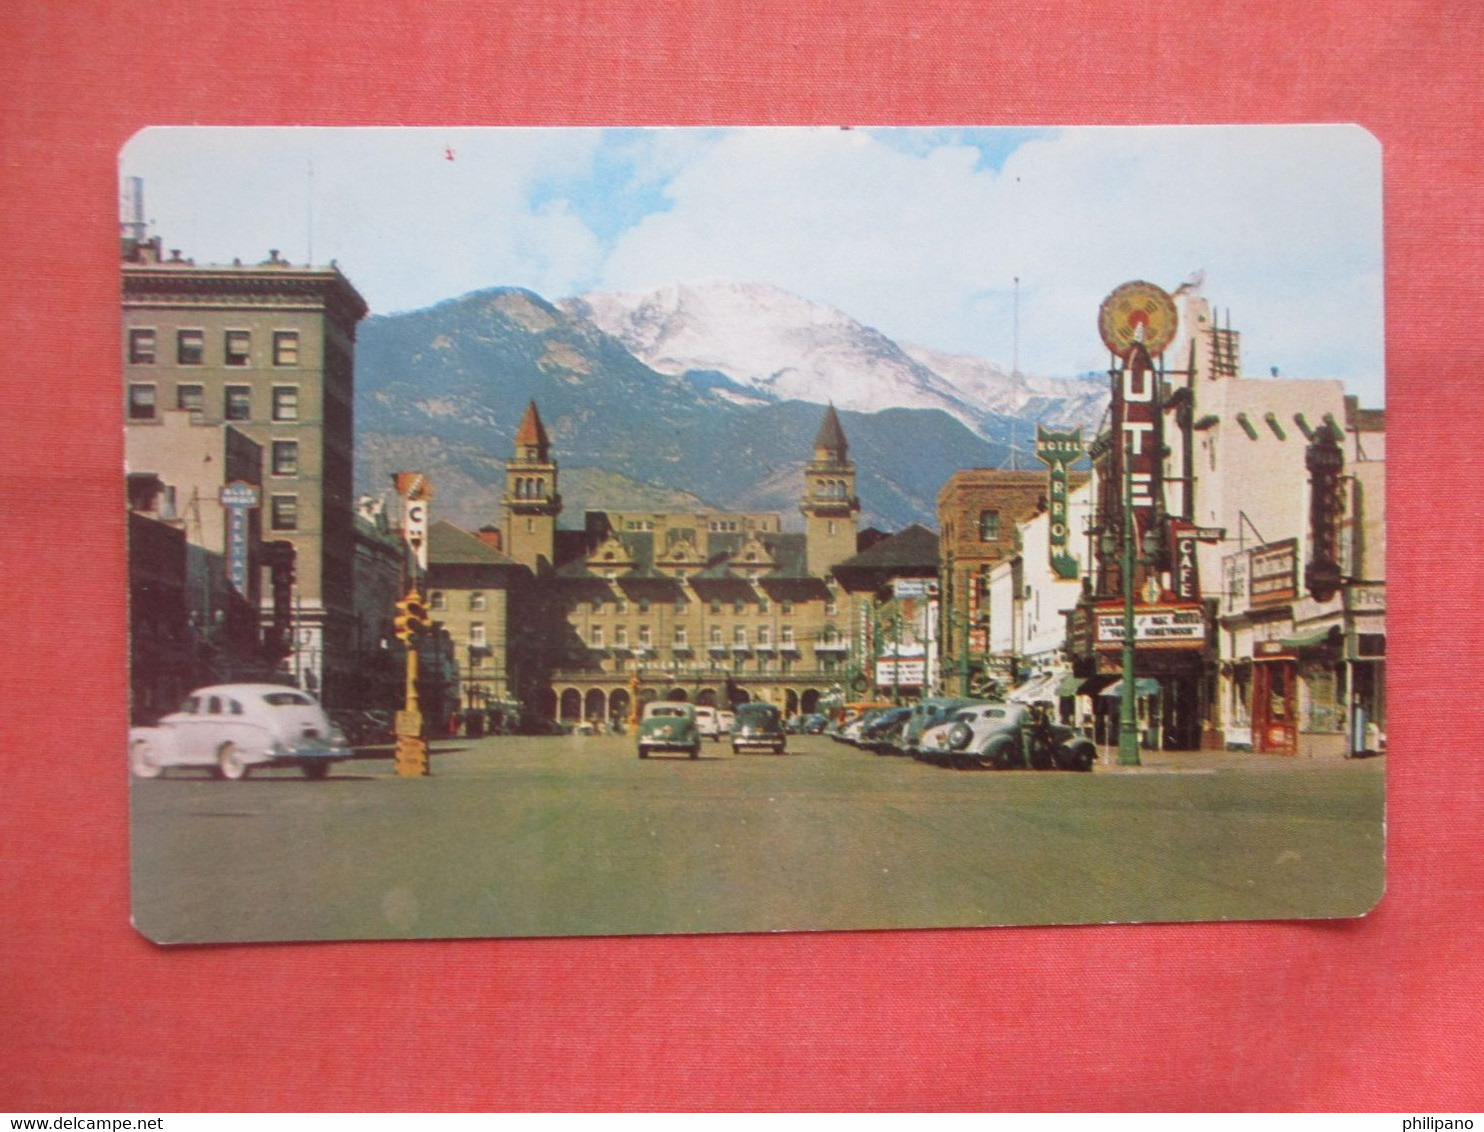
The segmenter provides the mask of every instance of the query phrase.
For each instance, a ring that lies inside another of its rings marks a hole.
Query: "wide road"
[[[258,771],[242,782],[215,781],[206,771],[175,769],[159,780],[131,780],[134,914],[138,929],[157,942],[251,941],[347,938],[591,935],[1353,916],[1366,912],[1383,892],[1384,760],[1326,762],[1224,754],[1149,755],[1140,769],[1098,766],[1093,773],[959,772],[860,751],[822,737],[792,737],[788,756],[732,755],[726,743],[705,746],[701,759],[659,756],[640,762],[628,738],[564,736],[439,742],[428,779],[398,779],[387,757],[340,763],[325,781],[308,781],[293,771]]]

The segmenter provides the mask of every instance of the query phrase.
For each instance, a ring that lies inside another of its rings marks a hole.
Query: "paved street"
[[[317,783],[290,771],[260,771],[241,783],[213,780],[203,771],[176,769],[160,780],[131,780],[135,922],[160,942],[438,936],[495,936],[850,929],[1166,919],[1249,919],[1355,915],[1366,911],[1383,891],[1383,760],[1324,762],[1223,754],[1146,755],[1141,769],[1100,766],[1092,773],[958,772],[856,750],[821,737],[792,737],[789,756],[732,755],[727,744],[707,745],[699,762],[679,756],[637,760],[628,738],[571,736],[439,742],[429,779],[397,779],[389,757],[358,758]]]

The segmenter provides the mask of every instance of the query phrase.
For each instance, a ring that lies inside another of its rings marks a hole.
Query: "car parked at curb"
[[[923,743],[923,758],[960,769],[980,768],[1090,771],[1096,760],[1096,749],[1091,740],[1075,729],[1054,721],[1046,705],[1009,702],[984,704],[961,709],[950,724],[942,724],[928,732]]]
[[[776,754],[786,754],[786,738],[783,723],[777,708],[770,704],[749,702],[738,706],[731,734],[731,745],[734,754],[747,750],[768,750]]]
[[[240,780],[258,766],[297,766],[310,778],[324,778],[333,763],[354,755],[345,737],[314,697],[296,688],[270,684],[228,684],[205,687],[190,693],[177,711],[166,715],[153,727],[133,727],[129,733],[129,769],[138,778],[155,778],[172,766],[207,766],[224,779]]]
[[[701,733],[697,723],[697,709],[689,703],[669,701],[653,701],[646,705],[638,727],[637,750],[639,759],[647,759],[652,752],[660,750],[680,750],[688,754],[691,759],[698,759],[701,747]]]

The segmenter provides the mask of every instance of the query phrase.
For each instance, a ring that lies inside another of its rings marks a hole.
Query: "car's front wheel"
[[[243,760],[241,754],[233,743],[227,742],[218,750],[217,763],[219,773],[224,779],[233,780],[240,780],[246,777],[248,766]]]
[[[701,747],[700,743],[698,742],[689,749],[689,757],[694,760],[699,758]]]
[[[1010,738],[1003,736],[990,744],[984,753],[983,764],[997,770],[1009,769],[1013,765],[1019,761],[1017,757],[1018,752],[1014,743]]]
[[[320,780],[326,778],[330,769],[329,761],[316,759],[305,762],[301,764],[302,771],[306,778],[313,780]]]
[[[130,748],[130,770],[133,775],[140,778],[155,778],[161,775],[163,768],[155,760],[153,751],[148,740],[141,739],[134,742]]]
[[[638,759],[647,759],[649,754],[648,749],[642,745],[638,747]]]

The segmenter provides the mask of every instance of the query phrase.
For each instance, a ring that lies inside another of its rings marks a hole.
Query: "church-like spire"
[[[816,459],[830,457],[840,462],[846,461],[848,452],[848,445],[839,419],[834,406],[830,402],[814,443]]]
[[[514,438],[518,458],[544,462],[549,460],[549,438],[540,417],[535,403],[533,399],[528,405]]]

